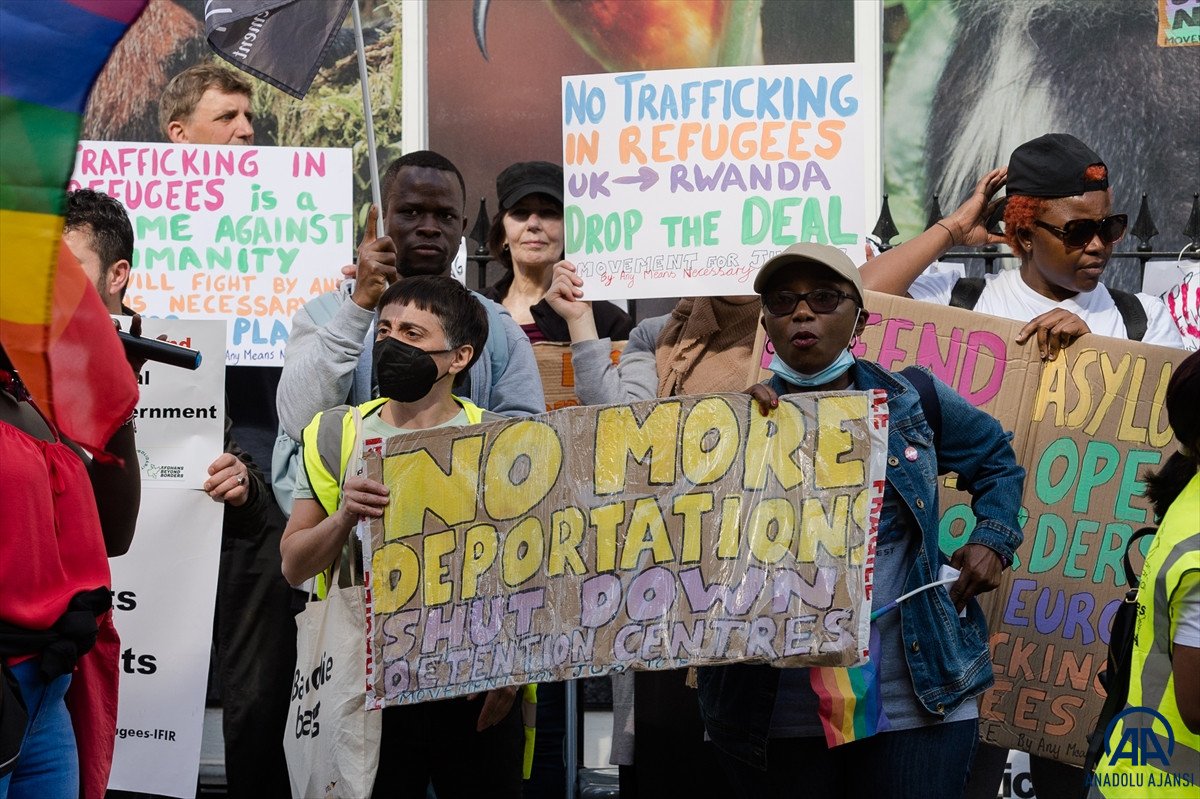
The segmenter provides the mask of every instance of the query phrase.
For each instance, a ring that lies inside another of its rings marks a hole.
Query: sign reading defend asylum
[[[1025,538],[999,588],[981,597],[988,617],[995,684],[980,700],[980,734],[983,741],[1078,766],[1105,698],[1098,674],[1104,667],[1112,619],[1126,591],[1121,558],[1135,529],[1155,523],[1144,493],[1145,471],[1159,468],[1176,446],[1163,405],[1168,381],[1187,351],[1091,335],[1082,337],[1043,365],[1033,343],[1014,344],[1022,323],[897,297],[867,293],[868,327],[854,353],[893,371],[914,363],[926,366],[972,404],[994,415],[1005,429],[1014,431],[1014,450],[1027,471],[1020,520]],[[941,546],[949,554],[967,542],[976,522],[966,495],[955,490],[949,476],[941,493]]]
[[[668,669],[753,659],[788,666],[849,666],[861,661],[867,647],[873,555],[886,458],[887,410],[883,393],[837,392],[787,396],[768,417],[746,395],[711,395],[601,407],[570,407],[528,419],[416,432],[387,439],[367,459],[367,475],[388,485],[392,499],[383,517],[366,525],[365,563],[371,590],[369,678],[377,705],[397,705],[450,697],[508,685],[569,679],[630,669]]]

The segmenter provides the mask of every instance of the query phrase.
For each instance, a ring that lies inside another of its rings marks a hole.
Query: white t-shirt
[[[1107,288],[1101,283],[1092,291],[1078,294],[1060,303],[1036,293],[1021,278],[1019,268],[985,276],[985,286],[975,306],[975,311],[1025,323],[1042,314],[1060,307],[1080,317],[1094,334],[1124,339],[1128,338],[1124,322]],[[1163,301],[1140,292],[1136,296],[1146,310],[1147,329],[1142,342],[1180,348],[1184,343]],[[930,270],[919,276],[909,288],[909,295],[916,299],[948,306],[957,275],[947,270]]]

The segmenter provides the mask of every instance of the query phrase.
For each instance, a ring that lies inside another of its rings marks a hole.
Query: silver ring
[[[245,484],[246,480],[244,475],[239,475],[236,479],[237,484],[240,486]]]

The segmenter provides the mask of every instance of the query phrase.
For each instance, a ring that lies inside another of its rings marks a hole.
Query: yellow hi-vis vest
[[[1200,473],[1194,477],[1170,507],[1153,539],[1140,578],[1130,674],[1129,694],[1125,709],[1115,718],[1106,733],[1105,750],[1094,775],[1090,775],[1091,795],[1112,799],[1152,797],[1166,799],[1200,797],[1200,734],[1189,731],[1181,718],[1176,699],[1171,656],[1178,620],[1173,602],[1200,583]]]
[[[351,460],[355,443],[354,415],[350,405],[342,405],[318,414],[302,433],[303,463],[313,494],[328,516],[333,516],[340,504],[342,486],[346,478],[346,470]],[[454,400],[463,408],[469,424],[479,424],[483,419],[484,411],[469,401],[455,396]],[[359,405],[358,409],[363,419],[377,412],[390,400],[383,397]],[[324,573],[317,575],[317,596],[324,598],[326,590]],[[348,566],[342,573],[348,575],[353,572]],[[350,547],[352,553],[356,548]]]
[[[303,462],[314,496],[329,516],[339,507],[346,470],[351,460],[355,443],[354,416],[349,405],[343,405],[318,414],[302,433]],[[524,685],[516,700],[521,703],[525,743],[522,765],[523,779],[530,779],[535,744],[536,684]],[[454,396],[465,412],[469,425],[483,422],[484,410],[467,400]],[[379,411],[389,398],[384,397],[358,405],[361,416],[365,418]],[[324,572],[317,576],[317,595],[322,598],[327,594]],[[350,555],[344,549],[343,562]]]
[[[314,495],[328,515],[332,516],[339,506],[342,486],[355,442],[354,420],[350,405],[343,405],[318,414],[302,433],[303,463]],[[467,400],[454,396],[452,397],[464,410],[469,424],[479,424],[485,411]],[[378,412],[389,400],[385,396],[357,406],[363,419]]]

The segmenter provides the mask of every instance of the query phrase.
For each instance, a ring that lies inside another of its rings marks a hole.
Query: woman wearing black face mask
[[[361,438],[387,437],[416,430],[473,424],[498,417],[451,393],[454,377],[468,369],[484,348],[488,327],[486,310],[464,287],[446,276],[409,277],[388,289],[380,299],[374,362],[381,398],[357,406],[361,419]],[[475,796],[520,797],[524,738],[516,687],[492,690],[479,697],[384,709],[375,796],[424,798],[426,775],[442,797]],[[359,517],[381,517],[389,500],[386,486],[349,472],[356,431],[353,408],[340,406],[317,415],[304,432],[304,465],[295,488],[293,511],[281,542],[284,576],[295,585],[328,569],[344,548],[357,549],[357,542],[350,534]],[[440,771],[430,747],[456,752],[473,765],[471,773]],[[347,562],[355,563],[362,553],[350,551]],[[338,479],[344,473],[348,474],[343,486]]]
[[[449,375],[449,370],[443,373],[433,356],[454,352],[450,348],[427,350],[407,343],[380,331],[373,353],[373,365],[380,396],[401,403],[413,403],[427,396],[439,381]]]

